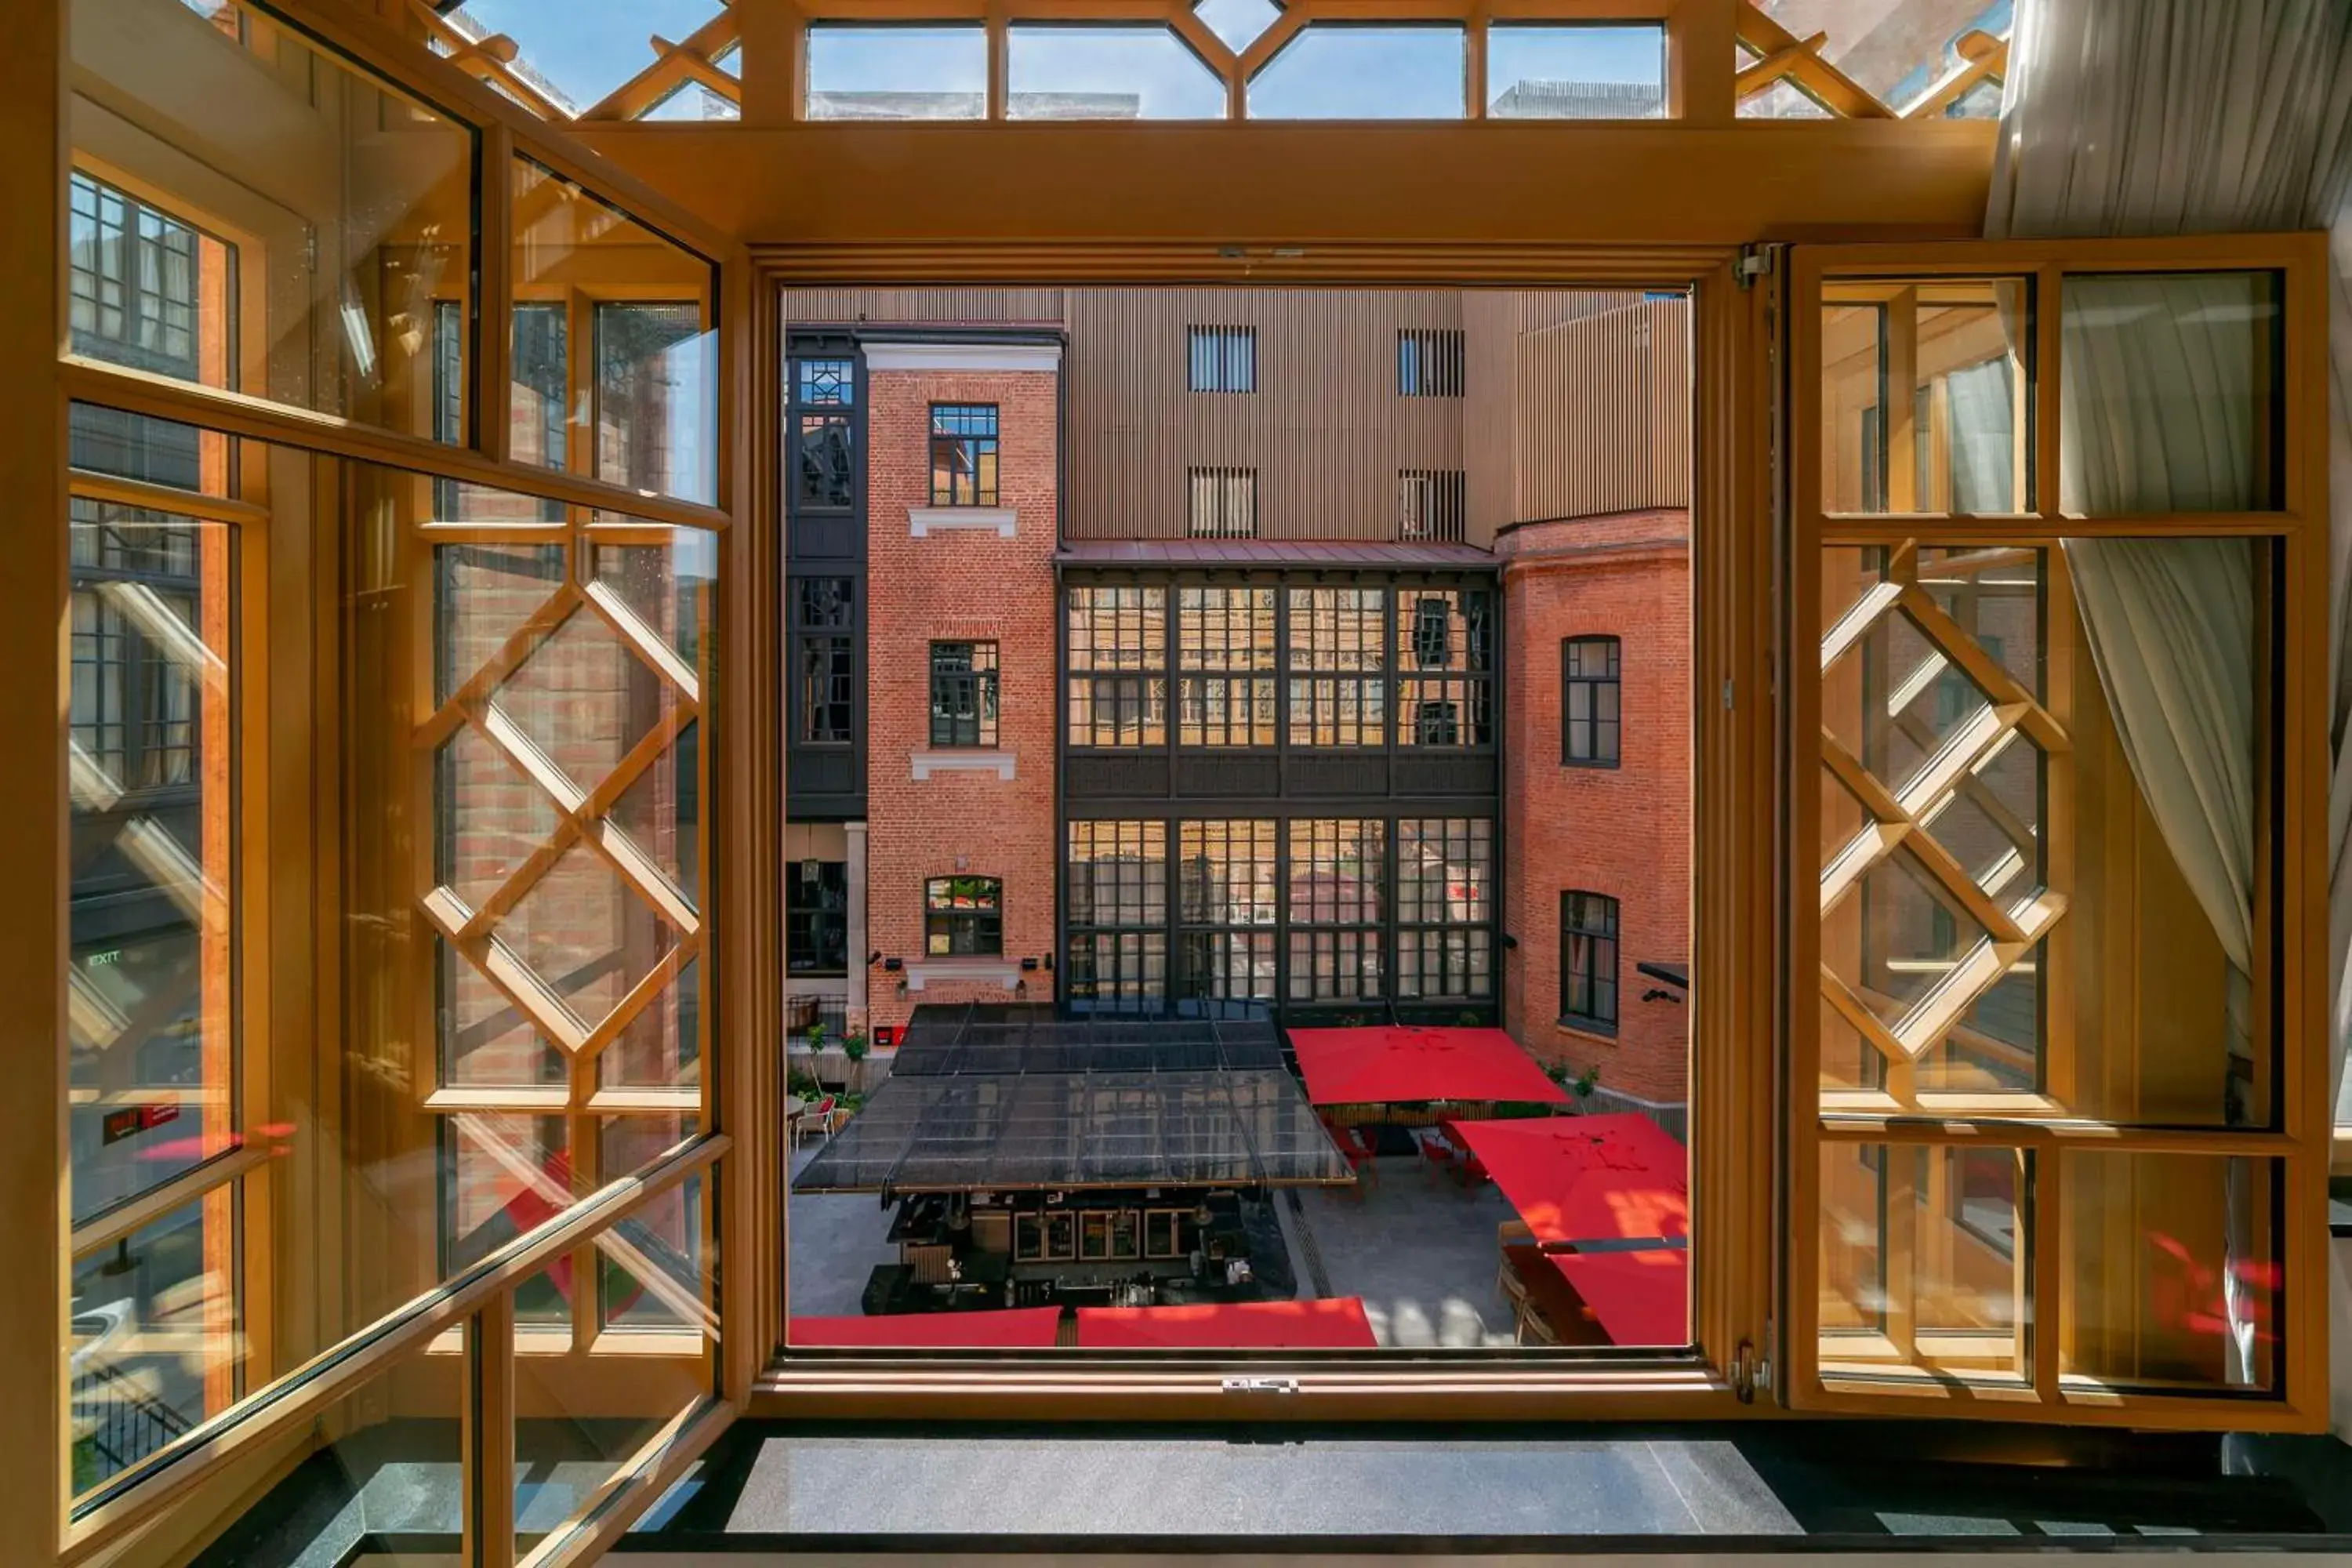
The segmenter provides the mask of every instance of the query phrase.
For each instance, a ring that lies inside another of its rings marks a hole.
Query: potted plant
[[[1545,1067],[1546,1075],[1558,1084],[1569,1089],[1576,1098],[1575,1110],[1582,1111],[1597,1087],[1600,1075],[1598,1065],[1590,1067],[1580,1072],[1573,1072],[1567,1063],[1554,1063]]]
[[[865,1072],[864,1064],[870,1051],[870,1041],[863,1030],[853,1030],[846,1034],[841,1043],[841,1048],[850,1066],[848,1078],[852,1087],[862,1089],[865,1086]]]

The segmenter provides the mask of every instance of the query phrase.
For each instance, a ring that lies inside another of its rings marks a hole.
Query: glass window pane
[[[840,25],[818,22],[806,28],[806,117],[812,120],[909,120],[980,119],[986,115],[987,40],[981,25]]]
[[[1281,15],[1271,0],[1201,0],[1192,7],[1196,16],[1223,42],[1238,55],[1247,49]]]
[[[546,0],[468,0],[444,14],[462,31],[469,20],[479,36],[502,34],[513,39],[535,85],[573,115],[594,106],[656,62],[648,37],[684,40],[725,9],[721,0],[633,0],[625,6],[547,5]]]
[[[68,514],[70,554],[68,747],[71,946],[68,960],[70,1089],[70,1211],[77,1224],[185,1172],[238,1144],[236,955],[236,580],[235,531],[218,522],[78,498]],[[78,416],[72,443],[78,466],[177,469],[192,487],[209,464],[193,431],[133,426],[131,444],[93,441]],[[149,460],[120,460],[143,447]]]
[[[1465,112],[1465,32],[1454,26],[1370,26],[1314,22],[1307,26],[1277,53],[1248,85],[1247,113],[1255,119],[1461,119]]]
[[[513,320],[509,450],[517,460],[568,468],[642,491],[710,504],[718,496],[717,389],[719,368],[712,265],[534,162],[519,158],[513,163],[515,314]]]
[[[1801,39],[1822,34],[1818,56],[1898,115],[1916,115],[1933,94],[1945,90],[1957,74],[2011,36],[2013,0],[1950,5],[1939,0],[1885,0],[1865,7],[1804,0],[1761,0],[1756,9]],[[1744,117],[1822,117],[1830,112],[1799,89],[1797,79],[1785,78],[1768,89],[1742,100],[1738,111]],[[2000,109],[1999,79],[1983,78],[1940,110],[1945,117],[1994,117]],[[1743,43],[1739,65],[1744,69],[1762,57]]]
[[[1832,1142],[1821,1149],[1820,1359],[1824,1374],[1894,1375],[1910,1372],[1979,1381],[2015,1382],[2032,1375],[2030,1284],[2031,1156],[2018,1150]]]
[[[1097,120],[1223,118],[1225,108],[1225,85],[1170,30],[1160,26],[1106,26],[1015,24],[1009,29],[1007,115],[1013,119]]]
[[[2061,1253],[2067,1259],[2060,1316],[2062,1376],[2137,1387],[2274,1391],[2278,1388],[2284,1285],[2279,1161],[2069,1150],[2063,1154]]]
[[[2032,440],[2025,365],[2032,329],[2027,279],[1899,279],[1824,284],[1822,326],[1823,382],[1820,412],[1823,468],[1822,508],[1828,512],[2011,514],[2032,510],[2029,462]]]
[[[2277,582],[2272,546],[2242,540],[2069,540],[2060,551],[2006,544],[1832,548],[1823,552],[1822,865],[1825,1089],[2016,1096],[2015,1110],[2160,1125],[2267,1126],[2274,1093],[2275,1041],[2256,1037],[2262,987],[2252,956],[2275,912],[2255,903],[2254,843],[2267,812],[2258,759],[2278,742],[2255,698],[2273,681],[2259,633]]]
[[[1489,28],[1487,48],[1488,115],[1495,118],[1580,119],[1654,119],[1664,115],[1664,28],[1657,26],[1548,26],[1497,24]]]
[[[463,381],[447,387],[435,324],[439,305],[469,308],[475,135],[242,0],[225,0],[204,15],[178,0],[120,0],[73,6],[71,131],[77,156],[67,243],[73,350],[79,353],[426,437],[454,440],[442,394],[463,399]]]
[[[2099,276],[2070,275],[2064,279],[2062,315],[2062,507],[2072,515],[2272,510],[2283,505],[2283,308],[2279,276],[2267,272]]]
[[[236,1258],[242,1184],[232,1182],[108,1246],[73,1261],[68,1410],[73,1494],[79,1496],[120,1471],[164,1449],[243,1393],[245,1348]]]

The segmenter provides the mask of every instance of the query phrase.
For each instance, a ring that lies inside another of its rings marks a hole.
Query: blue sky
[[[1459,117],[1463,44],[1459,30],[1379,26],[1315,27],[1296,40],[1250,85],[1252,112],[1267,117]],[[467,10],[487,26],[515,37],[524,57],[583,108],[597,101],[651,61],[650,35],[680,40],[719,10],[718,0],[466,0]],[[1135,92],[1147,117],[1206,118],[1222,114],[1223,89],[1188,50],[1160,28],[1026,26],[1014,29],[1008,64],[1013,92]],[[985,51],[977,27],[823,27],[811,37],[812,83],[831,90],[983,91]],[[1497,26],[1490,42],[1490,100],[1521,79],[1659,83],[1664,69],[1660,31],[1652,27]],[[1276,14],[1269,0],[1203,0],[1201,17],[1231,46],[1245,46]]]

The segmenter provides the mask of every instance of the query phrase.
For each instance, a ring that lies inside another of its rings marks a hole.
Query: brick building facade
[[[1499,538],[1507,637],[1504,809],[1511,873],[1506,879],[1507,925],[1518,942],[1504,969],[1504,1026],[1540,1058],[1597,1072],[1600,1099],[1645,1109],[1685,1100],[1688,1046],[1686,989],[1665,975],[1687,971],[1691,889],[1691,594],[1686,510],[1665,509],[1517,526]],[[1612,1017],[1573,1014],[1564,978],[1564,900],[1569,894],[1597,894],[1614,915]],[[1614,746],[1568,746],[1570,643],[1597,644],[1616,673]]]

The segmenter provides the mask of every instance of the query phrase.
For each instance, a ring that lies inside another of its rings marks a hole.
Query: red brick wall
[[[1691,605],[1686,512],[1673,509],[1524,525],[1503,535],[1507,683],[1505,724],[1506,929],[1519,945],[1507,955],[1503,994],[1506,1027],[1541,1059],[1599,1068],[1601,1086],[1651,1100],[1678,1102],[1686,1096],[1688,1004],[1641,999],[1659,984],[1637,973],[1635,963],[1688,962],[1692,778]],[[1570,889],[1601,893],[1619,900],[1619,1028],[1614,1038],[1560,1026],[1560,892]],[[1577,635],[1620,637],[1622,734],[1617,769],[1562,766],[1561,640]]]
[[[869,949],[915,963],[924,958],[923,891],[927,879],[961,873],[1003,880],[1004,959],[1044,958],[1055,952],[1056,849],[1055,838],[1055,605],[1051,558],[1056,544],[1057,378],[1052,372],[880,371],[869,374],[866,460],[868,481],[868,846],[866,900]],[[1004,782],[993,772],[940,772],[919,784],[911,778],[910,758],[929,747],[929,644],[968,639],[999,644],[999,748],[1015,753],[1017,777]],[[1000,414],[999,500],[1017,512],[1017,537],[964,528],[910,538],[908,509],[929,506],[929,419],[932,402],[996,404]],[[899,994],[894,975],[877,970],[871,983],[870,1022],[884,1026],[904,1025],[917,1002],[1013,1001],[999,983],[930,981],[920,994]],[[1027,1001],[1051,1001],[1055,976],[1042,968],[1025,975]]]

